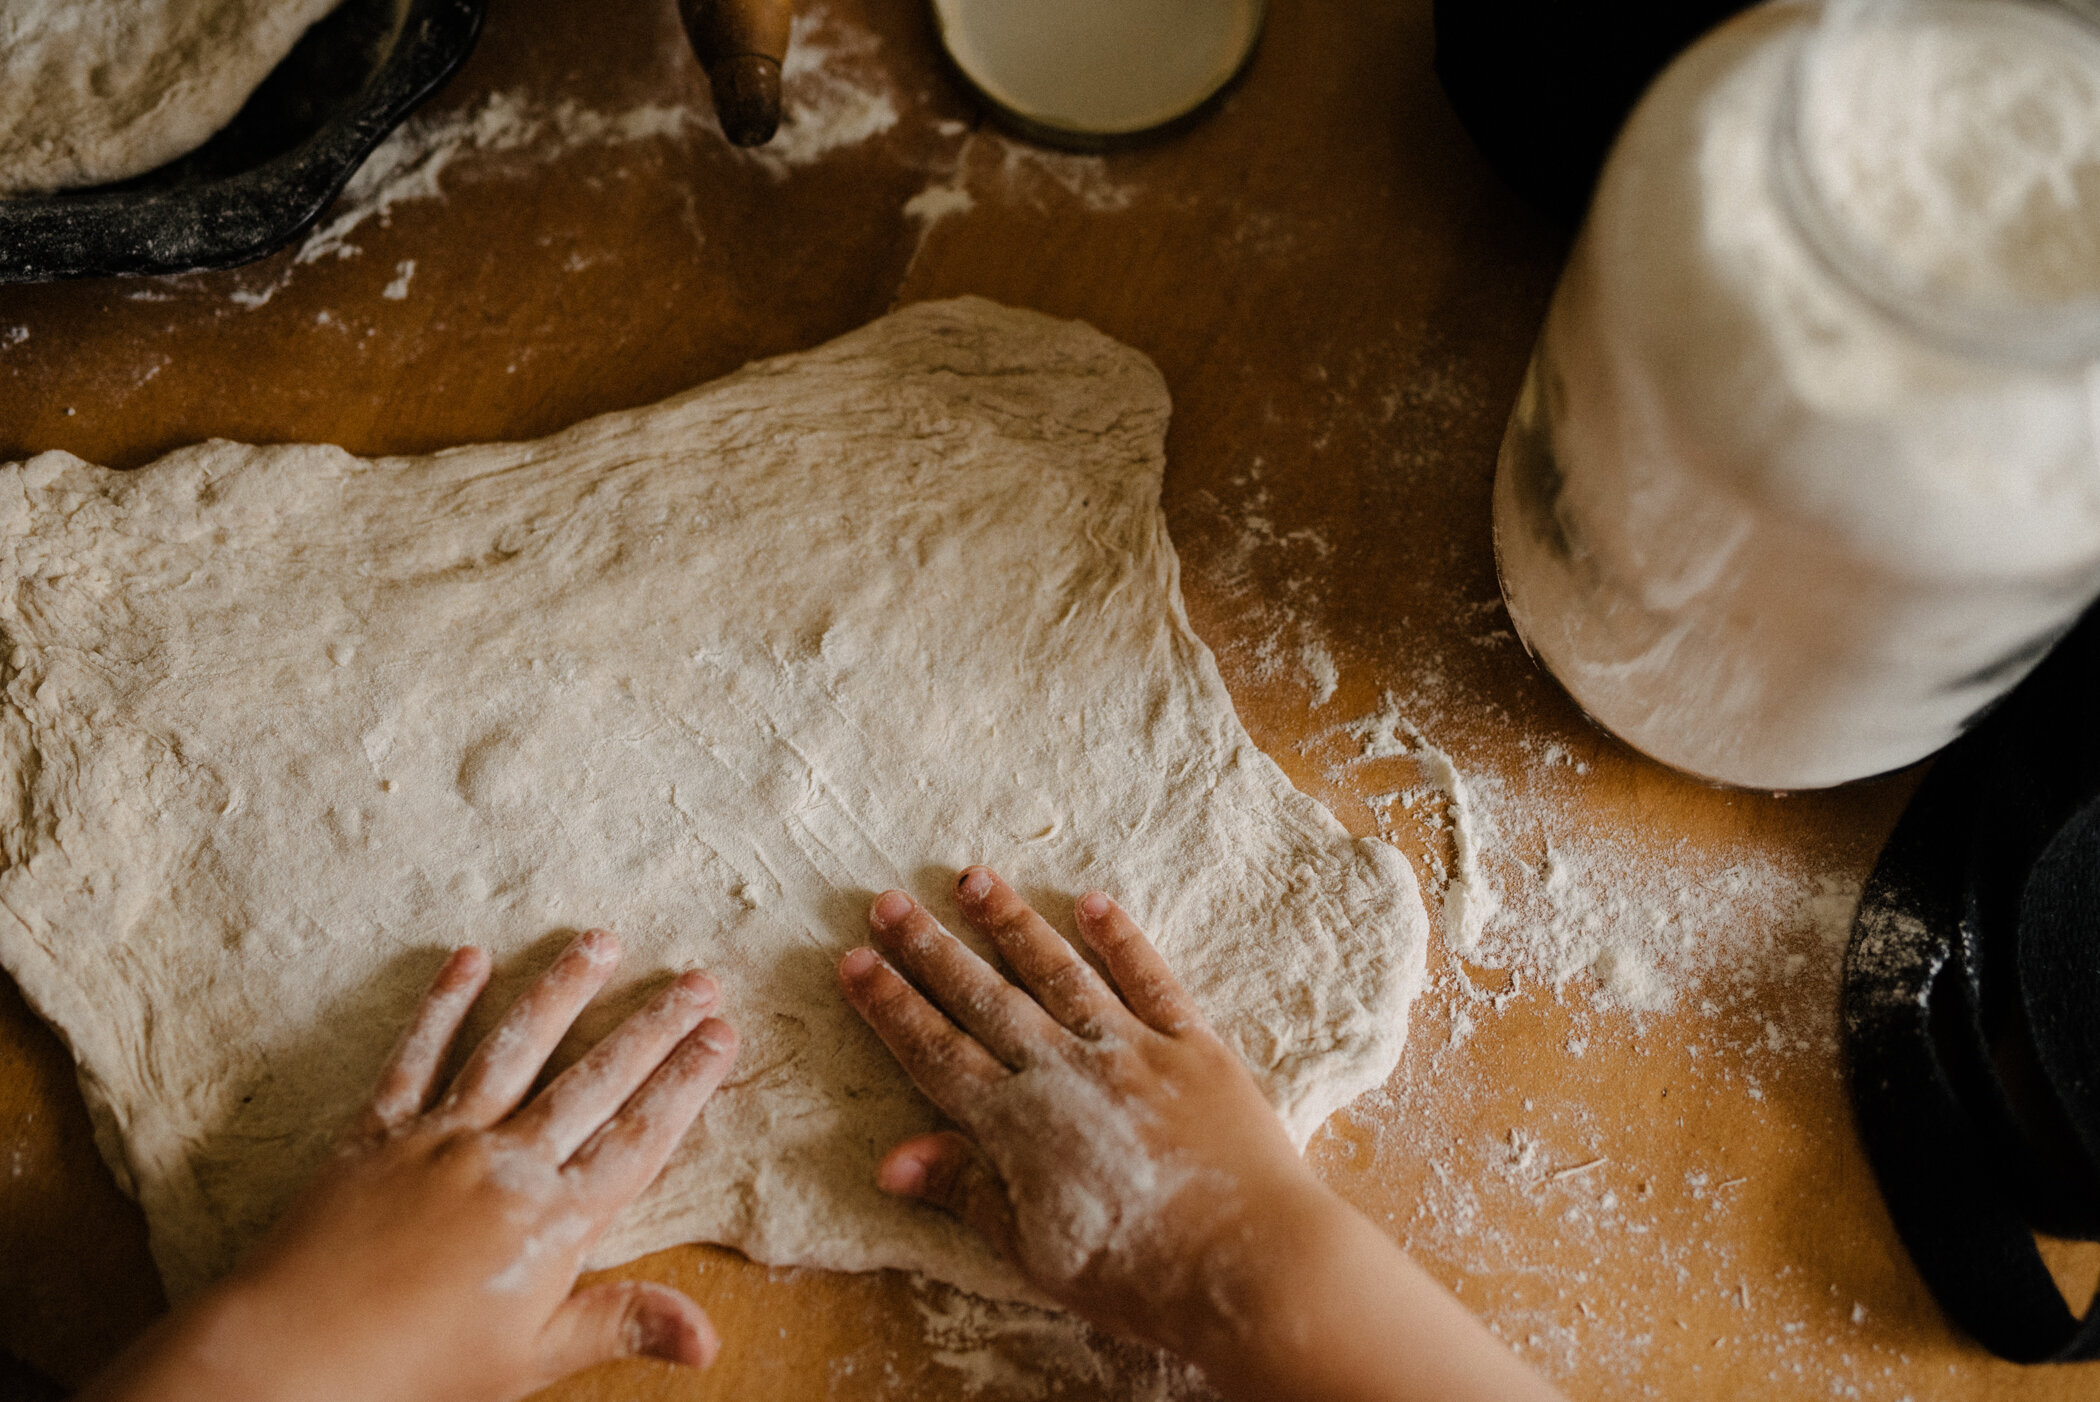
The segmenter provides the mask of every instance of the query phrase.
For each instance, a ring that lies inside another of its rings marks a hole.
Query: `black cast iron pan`
[[[228,124],[201,147],[159,168],[124,181],[49,194],[0,198],[0,283],[111,275],[152,275],[235,266],[257,260],[289,242],[317,218],[376,145],[461,64],[479,33],[486,0],[347,0],[310,29]]]

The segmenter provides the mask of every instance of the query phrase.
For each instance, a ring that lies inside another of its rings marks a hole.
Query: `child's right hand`
[[[848,953],[840,968],[848,996],[926,1094],[968,1132],[922,1135],[892,1148],[877,1172],[880,1187],[945,1208],[984,1234],[1050,1297],[1101,1325],[1188,1352],[1209,1320],[1188,1304],[1231,1285],[1261,1244],[1263,1218],[1319,1189],[1238,1056],[1214,1034],[1171,972],[1126,913],[1098,892],[1078,902],[1078,926],[1115,981],[1113,988],[1000,878],[978,866],[964,872],[956,890],[962,909],[1024,986],[1017,987],[947,932],[902,891],[875,901],[870,921],[891,964],[865,948]]]
[[[1078,929],[1113,979],[1112,987],[996,874],[977,866],[963,872],[956,893],[965,917],[990,940],[1018,986],[949,934],[901,890],[879,896],[869,917],[884,954],[855,948],[839,964],[846,995],[929,1098],[962,1128],[898,1143],[877,1167],[878,1186],[943,1208],[983,1233],[1045,1294],[1100,1326],[1171,1349],[1196,1362],[1229,1397],[1332,1402],[1551,1398],[1555,1395],[1392,1243],[1314,1178],[1238,1057],[1212,1031],[1159,955],[1123,910],[1099,892],[1078,901]]]

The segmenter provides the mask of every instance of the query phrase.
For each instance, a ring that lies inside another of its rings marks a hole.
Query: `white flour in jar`
[[[2100,34],[2066,12],[2005,0],[1762,7],[1717,30],[1664,74],[1622,133],[1561,286],[1504,448],[1496,489],[1497,548],[1507,602],[1526,644],[1598,721],[1653,757],[1711,779],[1772,790],[1832,784],[1894,768],[1934,751],[2029,669],[2100,587],[2100,470],[2095,454],[2094,294],[2100,274]]]

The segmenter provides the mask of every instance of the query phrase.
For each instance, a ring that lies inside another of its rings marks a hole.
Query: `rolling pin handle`
[[[782,65],[789,45],[793,0],[679,0],[679,13],[695,53],[709,77],[718,119],[726,137],[738,147],[763,145],[777,132],[782,110]]]

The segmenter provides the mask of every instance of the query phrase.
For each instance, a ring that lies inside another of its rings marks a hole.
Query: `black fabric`
[[[2094,609],[2009,698],[1941,756],[1908,807],[1864,892],[1847,958],[1844,1013],[1852,1094],[1860,1131],[1896,1227],[1921,1274],[1949,1316],[1996,1353],[2022,1363],[2100,1358],[2100,1308],[2073,1315],[2038,1254],[2033,1232],[2100,1241],[2100,735],[2100,609]]]
[[[1643,91],[1673,58],[1713,25],[1747,6],[1740,0],[1618,0],[1585,4],[1564,0],[1438,0],[1434,7],[1437,72],[1456,111],[1478,148],[1502,177],[1539,211],[1570,228],[1581,218],[1610,144]]]
[[[70,1394],[4,1351],[0,1351],[0,1402],[60,1402]]]

